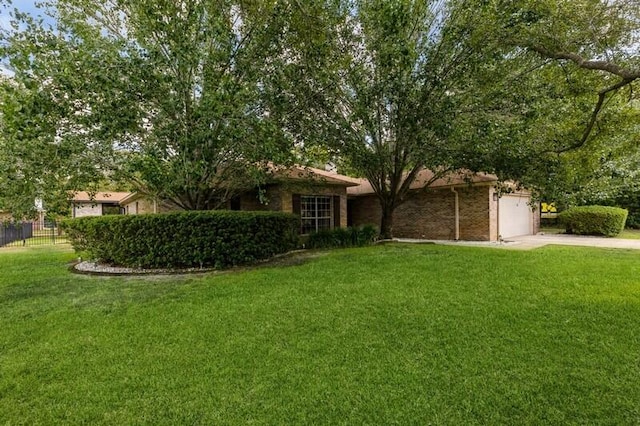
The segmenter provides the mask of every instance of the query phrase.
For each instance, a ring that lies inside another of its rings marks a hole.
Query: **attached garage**
[[[393,235],[400,238],[408,238],[442,240],[493,241],[537,233],[539,225],[539,213],[531,208],[531,192],[517,189],[515,184],[498,182],[497,176],[479,173],[475,174],[462,172],[452,174],[440,179],[433,180],[433,173],[425,170],[420,173],[410,188],[414,191],[409,198],[394,211]],[[381,218],[380,203],[371,186],[366,180],[361,180],[360,185],[347,188],[349,203],[349,224],[356,226],[367,224],[379,225]],[[504,193],[505,185],[518,192]],[[429,186],[425,188],[425,182],[430,182]]]
[[[504,239],[512,237],[534,234],[534,226],[531,206],[529,205],[530,199],[529,195],[519,194],[504,194],[499,201],[498,213],[499,221],[498,225],[499,231],[499,235]]]

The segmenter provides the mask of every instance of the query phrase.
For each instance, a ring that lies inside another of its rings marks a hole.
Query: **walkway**
[[[603,237],[585,236],[561,234],[539,234],[537,235],[532,235],[512,238],[513,243],[506,243],[507,246],[514,244],[511,248],[518,249],[531,249],[540,247],[551,244],[556,245],[585,246],[592,247],[609,248],[632,249],[640,250],[640,240],[611,238]]]
[[[497,242],[456,241],[436,240],[403,239],[394,239],[401,242],[424,243],[432,243],[446,245],[476,246],[483,247],[490,247],[523,250],[528,250],[550,245],[559,245],[582,246],[607,248],[635,249],[640,250],[640,240],[619,239],[613,238],[556,234],[539,234],[510,238],[502,243]]]

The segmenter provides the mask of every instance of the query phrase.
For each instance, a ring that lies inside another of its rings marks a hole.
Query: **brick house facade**
[[[443,240],[495,241],[513,236],[533,234],[539,230],[539,213],[530,205],[531,193],[521,190],[502,195],[497,192],[497,179],[494,175],[456,173],[434,180],[432,172],[422,171],[412,185],[408,199],[394,211],[393,233],[395,237]],[[322,229],[370,224],[379,227],[381,220],[381,210],[378,198],[367,181],[317,169],[296,167],[276,170],[267,184],[258,189],[245,192],[230,200],[226,208],[233,210],[256,211],[280,211],[301,215],[301,235]],[[133,193],[123,198],[120,203],[124,214],[161,213],[177,209],[167,203],[146,198],[142,194]]]
[[[412,194],[406,202],[397,207],[394,213],[393,232],[394,236],[401,238],[413,238],[443,240],[450,240],[489,241],[496,240],[498,235],[493,228],[491,218],[493,211],[490,192],[491,188],[487,186],[455,189],[458,194],[459,216],[458,222],[459,234],[456,239],[455,193],[448,188],[444,189],[428,189]],[[381,210],[378,199],[375,195],[366,195],[350,200],[350,219],[352,225],[374,224],[379,225],[381,220]]]
[[[342,184],[337,183],[317,185],[298,185],[290,183],[268,185],[263,189],[265,202],[261,201],[258,191],[251,191],[243,193],[237,200],[232,200],[229,207],[233,210],[258,211],[279,211],[301,215],[305,219],[302,209],[302,202],[306,197],[324,200],[329,203],[328,212],[330,220],[330,228],[347,227],[347,186],[352,184],[346,181]]]
[[[228,202],[226,208],[230,210],[255,211],[277,211],[293,213],[301,216],[301,234],[321,229],[329,229],[347,226],[347,187],[358,185],[357,180],[318,169],[294,167],[286,169],[275,169],[269,182],[258,189],[244,192]],[[154,200],[139,193],[133,193],[123,199],[121,203],[124,214],[135,214],[162,213],[180,209],[165,202]]]
[[[436,181],[428,188],[420,188],[420,179],[412,188],[406,201],[395,209],[393,224],[393,236],[400,238],[409,238],[443,240],[489,241],[497,241],[503,237],[538,233],[539,227],[539,213],[529,205],[532,195],[527,191],[519,191],[500,197],[496,189],[497,179],[490,175],[481,175],[476,177],[458,176]],[[357,226],[367,224],[379,225],[381,221],[381,209],[378,198],[367,183],[359,187],[349,188],[349,225]],[[510,221],[512,217],[503,215],[500,225],[500,207],[507,208],[502,200],[505,197],[517,198],[522,201],[518,212],[520,225],[512,230],[504,222]],[[511,235],[500,235],[510,231]]]

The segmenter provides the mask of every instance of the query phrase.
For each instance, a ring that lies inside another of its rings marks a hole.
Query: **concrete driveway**
[[[606,248],[635,249],[640,250],[640,240],[618,239],[614,238],[557,234],[542,234],[517,237],[512,237],[503,242],[486,242],[464,241],[430,240],[413,239],[403,238],[395,238],[394,241],[412,243],[432,243],[444,245],[478,246],[522,250],[528,250],[550,245],[559,245],[582,246]]]
[[[582,246],[606,248],[636,249],[640,250],[640,240],[633,240],[602,237],[584,236],[561,234],[540,234],[509,238],[508,241],[501,245],[505,248],[509,248],[526,250],[541,247],[547,245],[559,245]]]

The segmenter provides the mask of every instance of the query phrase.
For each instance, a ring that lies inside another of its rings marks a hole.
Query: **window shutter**
[[[292,212],[295,214],[300,215],[301,213],[301,196],[298,194],[293,194],[292,197]]]
[[[298,194],[293,194],[292,197],[292,213],[301,216],[301,196]],[[302,232],[302,220],[300,220],[299,228],[299,232]]]
[[[340,228],[341,219],[340,214],[341,211],[340,206],[340,196],[333,196],[333,210],[334,228]]]

